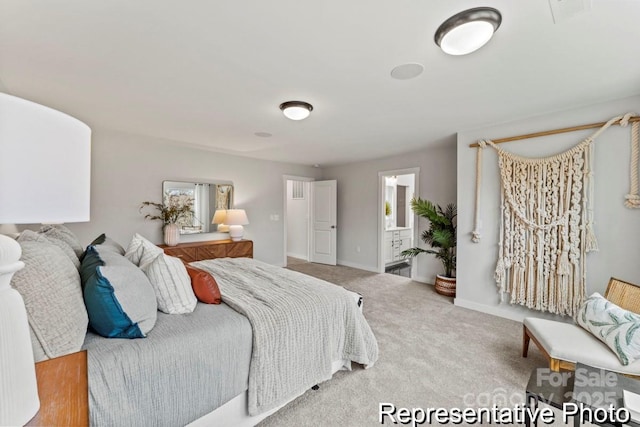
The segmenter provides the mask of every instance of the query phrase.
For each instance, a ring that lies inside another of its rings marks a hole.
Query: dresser
[[[412,228],[406,228],[398,227],[396,228],[385,231],[384,246],[384,261],[386,265],[396,263],[402,260],[401,252],[412,247]]]
[[[215,240],[213,241],[207,241],[184,243],[173,246],[160,245],[166,254],[172,256],[180,258],[186,263],[210,259],[229,257],[244,257],[253,258],[253,242],[249,240],[231,241],[233,240]]]

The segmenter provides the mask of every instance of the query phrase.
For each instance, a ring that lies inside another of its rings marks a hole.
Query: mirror
[[[385,230],[401,228],[413,228],[413,213],[411,209],[411,200],[414,196],[415,178],[415,174],[405,174],[403,175],[385,176],[384,210],[385,214]]]
[[[163,205],[182,205],[186,203],[190,203],[194,206],[191,215],[181,218],[178,222],[181,234],[192,234],[213,232],[217,231],[217,225],[211,223],[216,209],[231,209],[233,206],[233,184],[229,182],[197,183],[193,182],[170,181],[163,181]]]

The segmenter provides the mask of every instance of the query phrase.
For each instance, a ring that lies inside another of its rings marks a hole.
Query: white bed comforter
[[[223,258],[192,263],[192,265],[210,272],[216,279],[224,302],[248,318],[251,324],[253,333],[253,346],[249,376],[249,414],[255,415],[279,406],[301,394],[313,386],[331,378],[333,361],[348,360],[370,367],[376,362],[378,355],[377,341],[349,291],[336,285],[296,272],[247,258]]]

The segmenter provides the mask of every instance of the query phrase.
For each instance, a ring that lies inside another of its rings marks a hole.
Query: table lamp
[[[225,224],[225,222],[227,214],[227,210],[221,209],[219,209],[215,211],[212,221],[212,224],[217,224],[217,231],[220,232],[229,232],[229,226]]]
[[[226,217],[225,222],[229,227],[229,235],[233,241],[238,241],[242,239],[244,230],[243,225],[249,224],[248,218],[244,209],[230,209],[226,211]]]
[[[58,111],[8,94],[0,93],[0,224],[22,224],[80,222],[89,220],[90,190],[90,128],[78,120]],[[33,354],[25,305],[21,295],[9,285],[14,273],[25,266],[20,260],[22,249],[16,240],[0,234],[0,425],[24,425],[38,412],[39,404]]]

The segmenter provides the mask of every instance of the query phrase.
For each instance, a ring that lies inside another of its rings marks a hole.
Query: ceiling
[[[0,5],[0,90],[53,107],[79,118],[91,126],[168,139],[213,150],[271,160],[326,166],[377,158],[455,142],[453,136],[458,131],[632,95],[640,93],[640,1],[592,0],[590,9],[555,24],[548,0],[457,1],[443,0],[271,0],[212,1],[208,0],[65,0],[1,0]],[[434,31],[446,18],[465,9],[487,5],[502,11],[503,23],[490,43],[475,53],[460,57],[445,55],[433,42]],[[303,99],[315,106],[310,118],[297,122],[286,119],[278,109],[280,102]],[[389,75],[394,66],[419,62],[426,70],[412,80],[395,80]],[[271,133],[272,137],[256,137],[257,132]]]

